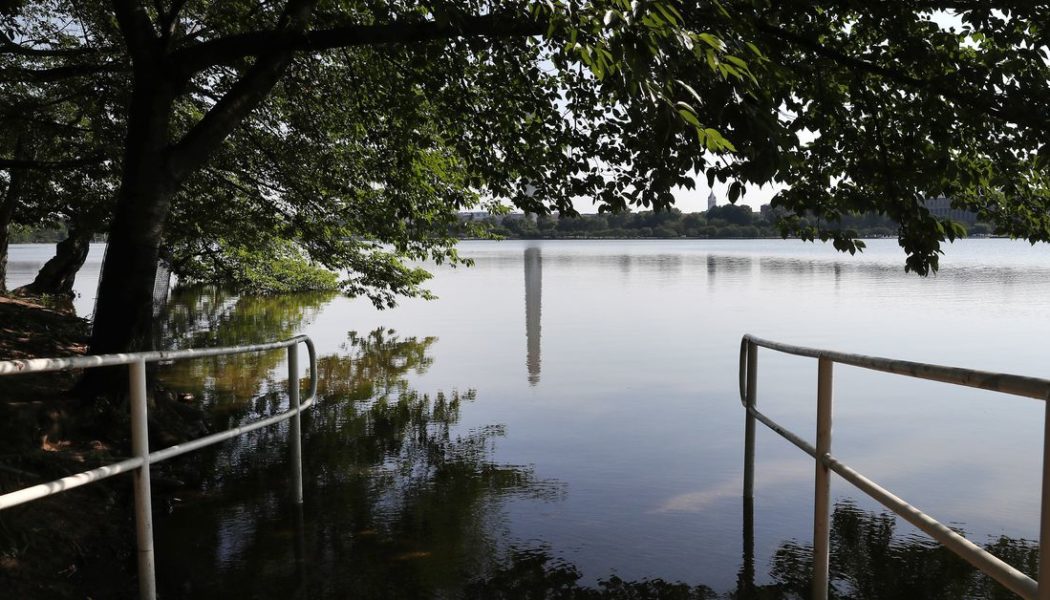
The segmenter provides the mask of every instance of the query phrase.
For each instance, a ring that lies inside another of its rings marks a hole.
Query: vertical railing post
[[[823,458],[830,453],[832,420],[832,403],[833,361],[822,356],[818,360],[816,448],[814,506],[813,574],[812,600],[826,600],[828,596],[830,548],[830,472]]]
[[[755,452],[756,420],[753,412],[757,399],[757,345],[748,339],[746,347],[746,377],[745,400],[745,450],[744,481],[744,499],[753,499],[754,493],[754,464]]]
[[[755,588],[755,547],[754,524],[754,499],[745,497],[743,501],[743,547],[741,568],[737,583],[737,598],[746,599],[752,598],[756,595]]]
[[[1042,477],[1041,486],[1040,525],[1040,547],[1037,586],[1038,600],[1050,600],[1050,397],[1044,400],[1044,428]]]
[[[298,357],[298,343],[288,346],[288,368],[289,408],[295,411],[291,419],[290,432],[291,462],[293,485],[293,496],[297,504],[301,505],[303,501],[302,468],[301,457],[301,430],[299,376]]]
[[[155,564],[153,538],[147,403],[146,370],[145,360],[138,360],[129,365],[129,381],[132,445],[133,454],[143,459],[143,463],[134,473],[134,497],[138,554],[138,568],[140,595],[141,600],[156,600]]]

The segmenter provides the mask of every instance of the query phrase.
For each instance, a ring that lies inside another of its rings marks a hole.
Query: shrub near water
[[[284,257],[273,261],[252,265],[245,273],[244,290],[262,294],[273,294],[308,291],[329,291],[338,289],[338,278],[336,274],[301,257]]]
[[[295,247],[289,244],[280,247],[261,250],[243,248],[223,248],[214,254],[195,258],[175,268],[181,284],[213,284],[226,286],[239,293],[260,294],[277,294],[310,291],[332,291],[340,289],[338,275],[311,261]]]

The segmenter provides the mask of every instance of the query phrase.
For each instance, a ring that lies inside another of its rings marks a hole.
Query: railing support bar
[[[816,447],[815,470],[814,510],[813,570],[812,600],[826,600],[828,596],[830,548],[830,471],[824,460],[831,452],[832,405],[833,361],[822,356],[818,360]]]
[[[138,570],[140,594],[140,600],[156,600],[155,566],[153,536],[148,427],[146,373],[146,365],[144,359],[129,364],[129,379],[132,449],[135,456],[142,459],[142,464],[134,472],[134,497],[138,554]]]
[[[826,599],[828,594],[830,546],[830,472],[836,473],[865,493],[1013,592],[1026,600],[1050,600],[1050,390],[1050,380],[1044,380],[862,356],[780,344],[746,335],[742,339],[740,359],[740,398],[749,414],[814,458],[816,462],[815,491],[813,598]],[[1044,447],[1040,536],[1039,580],[1048,583],[1043,587],[1029,576],[919,510],[836,459],[830,454],[832,411],[832,367],[835,362],[891,373],[1041,399],[1046,403],[1044,419]],[[760,412],[753,404],[748,403],[746,386],[749,345],[818,359],[818,392],[817,443],[815,447]],[[751,526],[747,508],[749,499],[745,497],[745,529]]]
[[[746,341],[746,348],[745,428],[745,443],[744,488],[743,493],[745,499],[754,499],[754,465],[755,453],[756,421],[753,411],[756,405],[757,397],[757,345],[750,341]]]
[[[1040,547],[1037,585],[1038,600],[1050,600],[1050,399],[1046,400],[1044,410],[1044,440],[1041,489],[1040,524]]]
[[[301,417],[298,357],[298,343],[288,346],[288,366],[289,408],[295,412],[291,418],[290,432],[291,460],[293,490],[293,497],[297,505],[303,505],[302,465],[301,456]]]

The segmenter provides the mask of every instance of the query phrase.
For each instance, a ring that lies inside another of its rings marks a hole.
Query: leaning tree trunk
[[[56,253],[39,271],[33,282],[15,291],[37,295],[72,296],[75,277],[85,262],[88,254],[91,232],[75,226],[70,229],[66,239],[56,245]]]

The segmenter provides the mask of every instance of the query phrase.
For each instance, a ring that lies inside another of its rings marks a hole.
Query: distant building
[[[707,207],[709,211],[717,205],[716,197],[712,190],[709,194],[708,199],[708,205]]]
[[[944,196],[937,196],[939,197],[926,199],[924,203],[926,208],[930,211],[931,215],[940,219],[946,218],[969,225],[974,225],[977,220],[977,215],[970,211],[951,207],[951,199]]]

